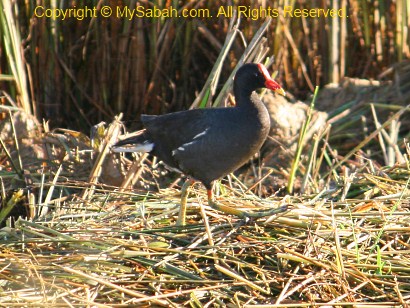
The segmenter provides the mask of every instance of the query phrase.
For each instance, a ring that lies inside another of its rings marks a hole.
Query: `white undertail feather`
[[[154,144],[155,143],[145,143],[141,144],[131,145],[126,145],[118,147],[114,147],[112,148],[113,152],[120,153],[118,152],[131,153],[137,152],[144,153],[150,152],[153,150]]]

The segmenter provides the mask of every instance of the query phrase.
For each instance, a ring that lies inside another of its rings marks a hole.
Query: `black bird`
[[[113,146],[114,152],[149,152],[156,156],[172,169],[183,173],[195,180],[201,181],[208,191],[208,202],[211,207],[221,211],[241,217],[261,217],[271,215],[277,212],[277,209],[250,213],[215,203],[213,199],[212,187],[214,181],[223,177],[236,170],[244,164],[260,149],[268,135],[270,128],[270,115],[255,90],[261,88],[268,88],[285,96],[285,93],[281,86],[271,78],[265,66],[261,64],[249,63],[242,66],[237,72],[234,79],[233,88],[236,104],[233,108],[214,108],[189,110],[162,115],[142,115],[141,120],[145,128],[139,135],[122,140]],[[189,179],[184,184],[181,193],[181,207],[176,225],[185,225],[187,190],[194,182]]]

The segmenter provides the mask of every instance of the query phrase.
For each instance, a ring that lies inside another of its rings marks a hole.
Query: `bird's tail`
[[[115,152],[129,152],[127,153],[136,152],[144,152],[142,153],[150,152],[154,149],[154,144],[148,137],[145,130],[142,130],[135,133],[131,136],[118,142],[114,145],[113,144],[112,150]]]

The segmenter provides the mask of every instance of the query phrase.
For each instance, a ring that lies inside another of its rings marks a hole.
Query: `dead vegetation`
[[[348,306],[353,305],[404,307],[410,299],[409,222],[409,145],[397,138],[395,145],[388,140],[380,127],[391,128],[392,116],[401,124],[400,119],[393,114],[367,134],[380,137],[375,143],[366,142],[350,156],[335,156],[330,134],[313,134],[313,143],[304,150],[300,161],[297,190],[305,190],[303,194],[287,194],[283,191],[268,192],[280,175],[274,173],[278,165],[255,164],[247,171],[216,186],[220,203],[250,210],[285,206],[289,209],[280,215],[254,221],[245,221],[216,212],[207,206],[203,188],[198,183],[190,194],[188,213],[188,227],[175,227],[180,195],[175,183],[165,183],[161,166],[149,157],[134,163],[109,153],[107,145],[118,134],[121,124],[117,119],[107,127],[100,126],[95,135],[93,152],[89,138],[71,131],[44,133],[41,139],[44,147],[50,149],[47,166],[33,163],[33,170],[43,170],[26,174],[23,179],[31,184],[3,197],[3,208],[28,206],[34,219],[21,218],[14,223],[9,219],[1,232],[1,306],[64,306],[180,306],[207,307],[211,306],[252,307]],[[107,170],[107,163],[117,166],[126,161],[130,170],[119,189],[101,181],[100,170]],[[395,161],[390,167],[382,167],[375,158],[389,156],[388,147],[395,148],[393,157],[403,157],[403,162]],[[19,174],[8,167],[3,173],[3,187],[10,187]],[[128,179],[137,179],[137,188],[128,189]],[[321,150],[314,155],[315,141]],[[339,120],[352,114],[346,111]],[[352,122],[358,133],[362,129]],[[382,141],[387,146],[381,151]],[[143,190],[145,184],[152,188]],[[398,111],[406,112],[406,106]]]
[[[409,55],[407,32],[394,29],[407,29],[406,0],[383,6],[368,2],[348,1],[350,23],[319,20],[274,19],[258,23],[234,18],[211,23],[202,19],[179,23],[171,19],[156,23],[146,20],[120,23],[112,19],[76,24],[75,32],[67,23],[51,28],[52,20],[36,20],[24,15],[32,10],[33,2],[20,3],[21,19],[15,19],[8,1],[0,1],[4,35],[1,40],[10,61],[1,60],[2,113],[0,164],[1,193],[0,223],[0,306],[11,307],[159,307],[309,307],[313,306],[340,307],[407,307],[410,301],[409,130],[410,64],[402,59]],[[218,201],[227,205],[252,210],[287,206],[285,213],[255,221],[245,221],[219,213],[208,207],[203,187],[198,184],[190,192],[187,227],[175,227],[180,197],[178,174],[170,174],[155,158],[144,156],[126,157],[111,154],[110,146],[122,131],[121,115],[112,120],[116,112],[135,115],[143,111],[153,113],[179,109],[183,106],[199,107],[230,105],[229,90],[231,79],[221,73],[224,61],[228,58],[230,74],[244,61],[274,62],[265,57],[273,52],[279,77],[296,96],[314,90],[313,85],[330,81],[335,82],[321,90],[310,106],[294,100],[278,102],[267,96],[276,125],[262,152],[247,166],[215,186]],[[93,126],[92,139],[78,130],[50,128],[49,122],[38,123],[40,115],[57,123]],[[351,78],[338,79],[346,75],[372,77],[378,80]],[[103,119],[111,119],[109,124],[92,125]],[[210,71],[194,59],[202,57]],[[203,6],[205,2],[193,1],[189,5]],[[389,11],[396,17],[386,21]]]

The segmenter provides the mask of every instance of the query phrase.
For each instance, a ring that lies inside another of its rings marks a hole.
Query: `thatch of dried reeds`
[[[349,97],[349,103],[335,106],[326,125],[307,143],[302,134],[310,126],[308,115],[295,153],[291,153],[294,171],[267,166],[262,159],[244,173],[217,184],[218,202],[251,211],[287,205],[287,212],[255,221],[245,221],[216,212],[206,205],[204,193],[199,184],[190,192],[187,228],[174,226],[179,203],[179,191],[171,184],[163,185],[163,171],[156,161],[146,157],[138,157],[120,188],[102,183],[103,171],[110,170],[111,180],[127,158],[111,156],[108,149],[122,127],[117,117],[107,128],[102,124],[95,127],[93,141],[77,130],[50,129],[48,123],[29,125],[30,113],[72,124],[82,122],[90,124],[109,118],[119,110],[135,115],[143,110],[155,113],[190,106],[195,89],[202,94],[194,106],[209,106],[211,96],[221,105],[229,87],[229,80],[220,92],[215,90],[219,80],[227,80],[220,73],[223,53],[236,64],[245,50],[234,38],[237,19],[203,20],[188,20],[184,23],[167,20],[143,20],[121,23],[113,19],[88,21],[70,28],[58,21],[30,19],[33,1],[19,6],[20,18],[13,18],[7,1],[0,1],[2,29],[8,29],[10,35],[1,37],[2,46],[9,43],[8,61],[2,59],[2,87],[6,83],[4,102],[21,108],[4,107],[6,128],[1,128],[2,152],[0,229],[0,305],[7,307],[126,307],[130,306],[255,307],[308,307],[312,306],[407,307],[410,300],[409,219],[409,156],[407,112],[408,84],[409,65],[403,62],[380,77],[395,75],[396,80],[376,88],[366,87],[354,92],[338,90],[328,101],[315,94],[316,106],[324,106],[323,101],[334,103]],[[356,76],[376,76],[386,67],[408,55],[408,38],[405,29],[409,14],[398,15],[409,9],[405,1],[385,2],[342,1],[341,6],[348,5],[351,19],[330,24],[328,20],[280,19],[259,23],[242,19],[242,36],[252,44],[251,37],[257,37],[251,56],[262,60],[268,53],[266,47],[273,46],[280,78],[291,88],[337,80],[354,69]],[[269,187],[274,177],[284,177],[294,195],[283,192],[262,193],[261,186]],[[29,70],[25,71],[18,42],[22,40]],[[130,189],[128,184],[133,180],[141,187],[158,187],[162,189]],[[338,56],[331,42],[340,42],[340,63],[333,62]],[[267,43],[262,38],[263,29],[270,29]],[[194,1],[188,4],[200,7],[211,4]],[[194,61],[198,54],[207,61]],[[291,4],[282,0],[277,5]],[[21,87],[26,81],[31,86]]]

